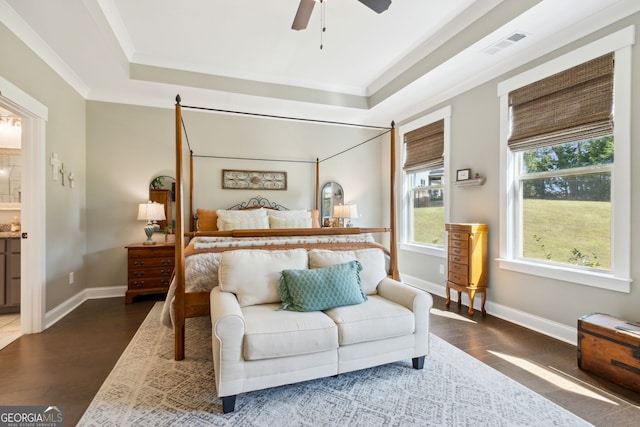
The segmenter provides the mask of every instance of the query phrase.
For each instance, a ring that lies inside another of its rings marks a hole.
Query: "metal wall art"
[[[287,173],[275,171],[256,171],[234,170],[222,170],[222,189],[246,189],[283,190],[287,190]]]

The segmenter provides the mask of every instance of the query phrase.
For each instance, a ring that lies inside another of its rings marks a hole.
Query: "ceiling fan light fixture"
[[[387,10],[390,6],[392,2],[392,0],[359,0],[360,2],[375,12],[379,14]]]
[[[314,7],[317,2],[324,6],[325,0],[300,0],[300,2],[291,28],[294,30],[303,30],[307,28]],[[390,7],[392,0],[357,0],[370,9],[379,14],[385,11]]]

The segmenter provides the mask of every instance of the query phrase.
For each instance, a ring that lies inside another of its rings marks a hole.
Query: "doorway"
[[[0,111],[5,111],[20,122],[21,163],[20,192],[19,200],[20,212],[20,329],[21,333],[36,333],[44,330],[45,288],[45,263],[46,259],[45,246],[46,239],[45,234],[46,205],[45,200],[45,129],[48,112],[47,107],[0,76]]]

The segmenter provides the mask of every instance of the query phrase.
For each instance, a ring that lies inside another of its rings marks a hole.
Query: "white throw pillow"
[[[268,215],[281,218],[294,218],[298,219],[303,218],[311,218],[311,212],[307,210],[269,210]]]
[[[294,228],[311,228],[312,222],[311,217],[305,218],[283,218],[270,215],[268,216],[269,222],[269,227],[273,229]]]
[[[282,270],[289,269],[308,269],[308,257],[306,249],[274,250],[246,250],[234,250],[225,252],[221,255],[218,275],[220,287],[222,291],[235,293],[239,303],[242,307],[258,304],[274,303],[281,302],[277,284]]]
[[[231,230],[242,229],[269,229],[269,219],[265,216],[266,217],[232,218],[223,220],[223,230],[227,231]]]
[[[216,210],[217,218],[217,226],[218,230],[224,230],[224,219],[238,219],[255,218],[266,217],[267,214],[265,209],[261,208],[256,209],[236,210]]]
[[[372,248],[367,249],[349,250],[345,251],[335,250],[313,249],[309,251],[309,268],[320,268],[348,262],[354,260],[358,260],[363,267],[360,273],[361,283],[362,288],[366,295],[377,294],[377,286],[383,278],[387,277],[386,265],[384,252],[380,249]]]

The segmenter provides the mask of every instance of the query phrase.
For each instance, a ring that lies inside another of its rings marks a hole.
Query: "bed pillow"
[[[227,219],[223,219],[223,226],[222,230],[227,231],[231,230],[244,229],[269,229],[269,220],[266,216],[264,217],[233,218]]]
[[[225,252],[221,254],[218,274],[219,286],[223,292],[231,292],[235,294],[241,307],[259,304],[277,303],[281,301],[277,283],[283,269],[306,269],[308,264],[308,258],[306,249],[273,250],[247,249],[240,249]]]
[[[197,208],[197,231],[218,231],[217,220],[218,218],[216,210],[209,210]]]
[[[268,211],[268,215],[284,218],[311,218],[311,228],[320,228],[320,221],[319,219],[320,213],[318,209],[312,210],[294,210],[284,211],[272,210]]]
[[[350,262],[312,270],[283,270],[278,281],[278,288],[282,304],[281,309],[293,311],[320,311],[343,306],[359,304],[364,302],[368,299],[361,287],[359,274],[363,266],[357,261]]]
[[[269,228],[275,229],[292,228],[311,228],[312,222],[311,217],[305,218],[284,218],[270,215],[268,216]]]
[[[310,211],[312,222],[312,228],[319,228],[321,227],[319,218],[320,216],[320,211],[317,209]]]
[[[311,212],[307,210],[269,210],[268,215],[281,218],[311,218]]]
[[[365,294],[372,295],[377,293],[377,287],[381,280],[388,275],[387,271],[385,255],[382,249],[373,248],[350,250],[338,250],[314,249],[309,251],[309,269],[321,268],[358,259],[362,266],[361,279],[361,284]]]
[[[235,210],[216,210],[217,218],[217,226],[218,230],[224,230],[224,219],[237,219],[258,218],[267,216],[266,210],[262,208],[257,209]]]

